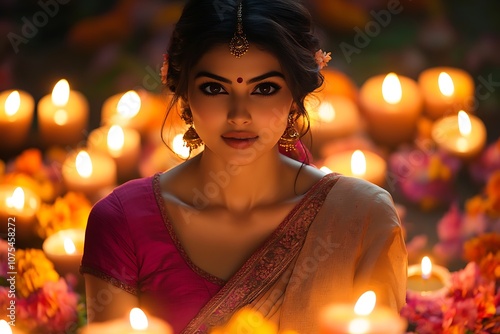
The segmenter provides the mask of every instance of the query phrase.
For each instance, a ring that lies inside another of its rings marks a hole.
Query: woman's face
[[[249,51],[239,59],[230,53],[227,45],[219,45],[205,53],[189,74],[188,101],[193,117],[194,126],[198,134],[205,144],[206,149],[232,164],[243,165],[250,163],[263,155],[272,152],[285,129],[287,124],[287,120],[293,101],[292,95],[285,80],[283,71],[277,58],[269,52],[258,49],[256,45],[250,45]]]

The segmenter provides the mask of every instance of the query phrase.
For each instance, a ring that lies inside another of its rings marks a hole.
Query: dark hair
[[[168,51],[169,57],[167,80],[167,86],[173,94],[172,107],[180,99],[184,100],[187,95],[189,71],[207,51],[216,45],[224,44],[228,45],[236,30],[237,24],[237,7],[242,1],[242,12],[243,30],[250,43],[250,48],[255,45],[274,54],[278,59],[285,73],[285,78],[290,89],[297,109],[297,114],[307,119],[307,125],[301,134],[307,133],[309,126],[308,118],[304,103],[305,97],[323,84],[323,77],[315,60],[315,53],[320,49],[318,39],[313,35],[311,16],[307,9],[297,0],[189,0],[185,6],[181,16],[173,32]]]

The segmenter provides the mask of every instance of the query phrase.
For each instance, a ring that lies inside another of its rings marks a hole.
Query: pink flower
[[[18,301],[18,318],[20,323],[26,326],[28,330],[34,332],[42,334],[47,333],[66,333],[69,328],[76,328],[78,317],[77,311],[78,301],[78,295],[69,288],[64,279],[60,278],[57,282],[46,282],[44,286],[33,293],[26,298]]]
[[[461,239],[462,217],[458,205],[455,203],[451,205],[451,206],[448,212],[442,217],[438,223],[437,227],[437,231],[440,241],[446,241],[457,240]]]
[[[315,60],[320,70],[324,68],[332,58],[331,57],[331,52],[323,52],[320,48],[315,54]]]

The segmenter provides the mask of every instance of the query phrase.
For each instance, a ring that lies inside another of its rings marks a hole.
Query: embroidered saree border
[[[206,333],[211,327],[223,324],[235,311],[251,302],[275,283],[299,253],[305,240],[310,225],[321,208],[327,195],[338,179],[338,174],[328,174],[319,181],[308,191],[304,197],[292,210],[268,239],[245,263],[242,267],[202,309],[181,333],[183,334]]]

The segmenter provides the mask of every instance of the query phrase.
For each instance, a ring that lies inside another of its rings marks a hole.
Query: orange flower
[[[39,149],[31,148],[24,151],[15,159],[14,164],[16,172],[24,173],[29,175],[33,175],[41,170],[43,164],[41,151]]]
[[[464,257],[466,261],[472,261],[478,263],[478,264],[490,254],[497,255],[495,254],[500,253],[500,233],[486,233],[465,242],[464,247]]]
[[[493,197],[500,197],[500,170],[496,170],[490,177],[487,183],[485,192],[488,196]]]
[[[481,195],[477,195],[465,201],[465,210],[467,214],[474,216],[484,213],[486,209],[486,204]]]
[[[485,204],[486,204],[486,210],[485,210],[490,217],[495,218],[500,218],[500,194],[495,196],[490,196]]]

